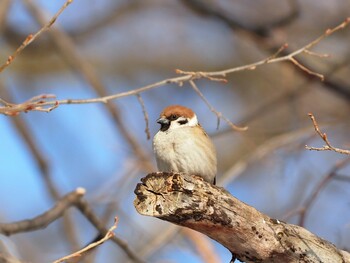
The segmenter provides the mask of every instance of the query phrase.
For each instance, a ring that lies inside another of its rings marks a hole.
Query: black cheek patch
[[[161,127],[160,130],[163,131],[167,131],[168,130],[170,126],[170,122],[168,123],[161,123]]]
[[[185,120],[181,120],[177,122],[181,125],[183,125],[189,122],[188,121],[187,119]]]

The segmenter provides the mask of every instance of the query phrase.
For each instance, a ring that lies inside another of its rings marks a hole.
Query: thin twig
[[[44,32],[48,30],[55,22],[60,15],[73,1],[74,0],[67,0],[64,4],[58,11],[50,20],[47,24],[46,24],[38,31],[34,34],[29,34],[27,37],[12,55],[9,56],[7,60],[4,64],[0,66],[0,73],[13,62],[16,57],[30,44],[35,40]]]
[[[277,51],[277,52],[268,58],[269,61],[276,58],[277,57],[286,49],[288,48],[288,43],[286,43],[282,45]]]
[[[222,119],[233,129],[239,131],[244,131],[248,129],[248,127],[240,127],[234,124],[228,119],[224,116],[223,116],[221,112],[219,112],[212,106],[199,89],[193,80],[188,81],[193,89],[205,103],[208,107],[217,117],[217,130],[219,127],[220,123],[220,119]]]
[[[69,259],[76,257],[79,257],[86,252],[100,245],[114,236],[114,231],[117,227],[118,221],[118,217],[115,217],[115,222],[113,226],[109,229],[103,238],[97,241],[90,244],[82,249],[71,254],[54,261],[54,263],[58,263],[66,261]]]
[[[324,34],[323,34],[319,37],[306,45],[291,53],[285,56],[274,58],[269,57],[269,58],[250,64],[235,68],[212,72],[203,72],[204,75],[211,76],[226,76],[226,74],[244,70],[250,70],[267,63],[274,63],[284,61],[291,61],[291,59],[300,54],[305,52],[305,50],[308,50],[317,45],[320,41],[329,36],[337,31],[345,28],[350,22],[350,17],[348,17],[342,23],[335,27],[331,29],[327,29]]]
[[[0,113],[6,115],[11,116],[15,116],[23,112],[28,113],[26,112],[33,111],[49,112],[51,111],[59,106],[59,103],[55,99],[53,106],[43,106],[43,104],[56,98],[56,96],[51,94],[43,94],[34,97],[22,103],[18,104],[9,103],[3,99],[0,99],[0,105],[3,104],[0,107]]]
[[[90,222],[95,228],[99,231],[100,235],[104,235],[109,231],[105,228],[104,224],[101,221],[96,215],[86,200],[81,199],[76,205],[76,206],[79,210]],[[119,238],[115,236],[111,236],[111,240],[121,248],[133,262],[138,263],[144,263],[144,261],[139,258],[138,254],[135,253],[129,248],[127,243]]]
[[[293,57],[292,56],[289,60],[296,66],[310,75],[316,76],[316,77],[320,78],[321,81],[324,81],[325,78],[324,75],[313,71],[303,65],[299,62]]]
[[[330,55],[325,53],[326,54],[322,54],[307,50],[306,48],[304,51],[304,53],[305,53],[309,55],[316,56],[316,57],[325,58],[330,57]]]
[[[305,148],[309,150],[324,151],[333,151],[342,154],[350,155],[350,150],[347,150],[334,147],[331,145],[326,134],[327,133],[322,133],[319,127],[313,114],[311,113],[308,114],[312,121],[316,132],[322,139],[322,140],[327,144],[322,147],[311,147],[307,145],[305,145]]]
[[[137,99],[141,106],[144,117],[145,123],[146,126],[145,131],[147,138],[147,140],[149,140],[151,136],[150,137],[149,124],[149,118],[147,110],[146,110],[144,102],[140,94],[136,94]]]

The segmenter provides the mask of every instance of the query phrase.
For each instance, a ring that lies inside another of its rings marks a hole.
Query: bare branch
[[[325,38],[331,35],[337,31],[345,28],[350,22],[350,17],[348,17],[342,23],[335,27],[331,29],[327,29],[324,34],[323,34],[319,37],[306,45],[291,53],[287,55],[281,57],[273,58],[275,57],[270,57],[261,61],[250,64],[244,66],[220,71],[212,72],[203,72],[204,75],[211,76],[223,76],[223,77],[227,74],[239,71],[246,70],[251,70],[256,68],[257,67],[267,63],[274,63],[284,61],[291,61],[294,63],[292,60],[294,57],[300,54],[304,53],[308,54],[309,53],[304,51],[312,48]],[[278,53],[281,52],[280,50]]]
[[[26,122],[21,118],[10,118],[19,133],[28,147],[40,171],[40,175],[43,182],[46,186],[48,192],[54,201],[60,200],[61,196],[59,191],[55,185],[51,177],[50,171],[50,167],[47,159],[43,153],[41,148],[36,145],[35,141]],[[67,237],[67,241],[71,246],[72,251],[73,251],[79,248],[79,244],[75,234],[75,229],[73,221],[71,216],[68,212],[63,215],[63,225],[64,233]],[[3,101],[2,99],[0,103],[7,103],[6,101],[12,100],[11,94],[7,91],[7,87],[0,81],[0,95],[7,99]],[[10,108],[11,112],[11,115],[19,113],[18,109]],[[46,100],[46,99],[39,99],[39,101]],[[40,107],[40,103],[37,103],[38,107]],[[46,97],[50,97],[50,95],[45,95]],[[44,96],[41,94],[41,98]]]
[[[333,151],[342,154],[350,155],[350,150],[347,150],[334,147],[331,145],[326,134],[327,133],[322,133],[319,127],[313,114],[311,113],[308,114],[312,121],[316,132],[322,139],[326,144],[325,146],[321,147],[311,147],[307,145],[305,145],[305,148],[309,150],[324,151]]]
[[[12,3],[12,1],[10,0],[4,0],[0,2],[0,32],[2,33],[4,32],[2,32],[6,24],[6,19],[9,12],[8,11]]]
[[[34,34],[29,34],[25,40],[23,42],[12,55],[9,56],[7,60],[4,64],[0,66],[0,73],[13,62],[16,57],[30,44],[36,39],[44,32],[51,28],[51,27],[64,10],[74,1],[72,0],[67,0],[65,3],[58,11],[50,20],[49,22],[38,31]]]
[[[147,110],[146,110],[144,102],[140,94],[136,94],[137,99],[141,106],[145,121],[145,125],[146,125],[145,131],[147,138],[147,140],[149,140],[151,136],[150,137],[149,124],[149,118]]]
[[[331,56],[328,54],[322,54],[307,50],[306,48],[304,51],[304,53],[305,53],[309,55],[310,55],[322,58],[327,58]]]
[[[298,2],[294,0],[287,1],[290,9],[287,15],[283,16],[276,20],[269,23],[263,25],[259,23],[259,26],[249,26],[244,23],[242,23],[236,18],[222,7],[216,1],[182,0],[183,4],[193,11],[201,15],[211,16],[211,17],[219,19],[231,28],[236,29],[243,31],[248,31],[253,33],[260,37],[268,37],[271,33],[270,31],[275,28],[284,26],[294,21],[300,12],[300,8]]]
[[[105,227],[101,220],[98,218],[86,200],[82,199],[76,204],[76,206],[79,210],[89,221],[95,228],[99,231],[100,235],[105,235],[109,231]],[[126,242],[119,238],[115,236],[111,236],[111,240],[121,248],[133,262],[138,263],[144,263],[144,261],[139,258],[138,255],[131,250]]]
[[[115,222],[113,226],[109,229],[103,238],[97,241],[90,244],[84,248],[69,255],[61,258],[55,261],[54,262],[54,263],[58,263],[66,261],[73,258],[82,256],[84,253],[100,245],[114,236],[114,231],[117,227],[118,222],[118,218],[116,216],[115,218]]]
[[[181,231],[186,238],[191,241],[194,247],[196,252],[201,259],[203,263],[207,263],[220,262],[220,260],[219,256],[215,253],[215,249],[214,248],[207,237],[198,232],[195,231],[188,228],[182,228]]]
[[[55,206],[46,212],[32,219],[20,221],[12,223],[0,223],[0,233],[9,236],[17,233],[31,231],[47,227],[50,223],[54,221],[63,215],[63,214],[69,207],[73,206],[83,197],[85,193],[85,189],[81,188],[77,188],[76,190],[68,194],[63,197],[57,202]]]
[[[83,56],[79,53],[76,46],[71,37],[70,37],[63,31],[56,27],[47,32],[52,42],[69,65],[76,69],[88,83],[100,98],[107,97],[107,89],[93,65]],[[134,153],[140,161],[140,164],[145,170],[150,171],[154,170],[154,165],[150,160],[149,156],[140,145],[137,139],[130,131],[123,120],[122,114],[117,104],[115,103],[107,103],[106,107],[114,122],[115,127],[127,141]],[[43,26],[45,23],[45,17],[43,12],[33,0],[24,0],[25,3],[37,22]],[[66,104],[71,103],[71,100],[66,100]],[[53,105],[48,102],[47,102],[48,105]]]
[[[189,82],[191,86],[194,90],[200,97],[205,103],[208,107],[217,117],[217,130],[219,127],[220,123],[220,119],[222,119],[234,130],[240,131],[244,131],[248,129],[248,127],[240,127],[234,124],[228,119],[224,116],[223,116],[221,112],[219,112],[212,106],[199,89],[193,80],[190,80]]]
[[[151,84],[129,91],[128,91],[106,96],[101,96],[97,98],[87,99],[68,99],[53,101],[47,101],[41,104],[41,106],[52,106],[51,110],[62,104],[77,104],[100,103],[106,103],[111,100],[119,99],[125,97],[139,94],[146,91],[164,86],[171,83],[177,84],[181,87],[184,82],[204,78],[208,79],[212,81],[226,82],[225,75],[246,70],[255,70],[256,68],[265,64],[274,63],[285,61],[289,61],[309,74],[317,76],[322,80],[325,79],[323,75],[312,71],[298,62],[294,57],[303,53],[313,55],[316,53],[311,53],[310,49],[318,44],[321,40],[346,27],[350,22],[350,18],[347,18],[346,20],[334,28],[326,30],[325,33],[313,41],[299,49],[287,55],[280,57],[277,56],[289,45],[286,44],[282,45],[278,51],[273,55],[260,61],[242,66],[232,68],[219,71],[205,72],[200,71],[196,72],[176,70],[176,72],[183,75],[181,76],[170,78]],[[88,71],[81,61],[78,67],[84,69],[82,71],[85,76],[90,76],[95,74],[87,74],[91,72],[91,67]],[[100,83],[96,79],[92,79],[87,78],[92,83]],[[0,114],[6,114],[6,109],[0,108]],[[17,105],[17,109],[21,109],[25,112],[24,107]],[[74,55],[75,58],[78,55]],[[326,58],[326,55],[322,56]],[[76,59],[79,61],[82,59]]]
[[[304,71],[310,75],[316,76],[316,77],[320,78],[321,81],[324,81],[325,76],[321,74],[313,71],[303,65],[299,62],[293,57],[292,56],[289,60],[295,65],[299,68]]]
[[[83,198],[85,192],[85,188],[77,188],[76,190],[66,195],[59,200],[57,202],[55,206],[41,215],[38,216],[32,219],[26,220],[10,223],[0,223],[0,233],[7,235],[11,235],[22,232],[32,231],[43,228],[47,227],[51,223],[59,218],[63,216],[67,209],[74,206],[86,217],[95,228],[99,231],[100,235],[106,236],[108,234],[109,230],[105,228],[102,222],[98,218],[93,211],[89,205]],[[144,263],[141,259],[138,258],[137,254],[132,251],[125,242],[112,234],[109,238],[122,249],[133,262],[138,263]]]
[[[55,100],[53,105],[52,106],[46,105],[48,106],[43,106],[44,103],[51,101],[51,100],[56,98],[56,96],[51,94],[43,94],[34,97],[22,103],[18,104],[9,103],[3,99],[0,98],[0,105],[3,104],[0,107],[0,114],[2,114],[10,116],[15,116],[22,112],[36,111],[49,112],[58,107],[59,105],[58,101],[56,100]]]

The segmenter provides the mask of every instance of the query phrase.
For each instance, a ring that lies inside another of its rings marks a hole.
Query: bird
[[[208,135],[199,123],[196,114],[189,108],[179,105],[170,105],[162,111],[156,122],[160,124],[160,128],[153,138],[153,149],[155,154],[158,170],[162,172],[173,172],[184,173],[201,177],[206,181],[212,184],[216,184],[217,164],[216,150],[213,143]]]

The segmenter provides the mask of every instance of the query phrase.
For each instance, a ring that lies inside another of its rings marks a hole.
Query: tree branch
[[[25,48],[35,40],[44,32],[50,29],[57,19],[61,14],[73,1],[74,0],[67,0],[64,4],[50,20],[50,21],[45,24],[41,29],[34,34],[29,34],[23,42],[16,50],[13,54],[9,56],[6,62],[0,66],[0,73],[13,62],[13,61]]]
[[[114,231],[117,227],[118,221],[119,221],[118,217],[115,217],[115,221],[114,225],[110,228],[103,238],[102,238],[99,240],[88,245],[82,249],[71,254],[63,257],[53,262],[54,263],[58,263],[66,261],[73,258],[81,257],[82,255],[83,254],[92,249],[95,248],[108,240],[112,237],[114,236]]]
[[[330,141],[329,141],[327,136],[326,133],[322,133],[314,116],[312,113],[310,113],[308,114],[313,123],[316,133],[319,135],[326,144],[322,147],[311,147],[307,145],[305,145],[305,148],[309,150],[322,151],[333,151],[341,154],[350,155],[350,150],[348,150],[337,148],[331,145]]]
[[[226,82],[225,78],[228,74],[248,70],[254,70],[258,67],[266,64],[282,62],[290,62],[309,75],[316,76],[324,82],[324,75],[313,71],[296,59],[296,56],[303,54],[315,56],[316,54],[309,50],[326,38],[338,31],[343,29],[349,25],[350,21],[350,16],[341,23],[333,28],[327,30],[319,37],[302,47],[288,54],[280,56],[286,52],[287,44],[282,45],[276,53],[262,60],[241,66],[218,71],[207,72],[199,71],[184,71],[177,69],[176,73],[182,75],[162,80],[133,90],[110,95],[106,95],[105,89],[91,65],[84,61],[75,51],[71,42],[63,32],[52,29],[50,32],[55,38],[55,43],[60,46],[63,55],[67,56],[67,60],[71,61],[75,67],[79,69],[89,82],[95,89],[99,95],[97,98],[83,99],[44,100],[39,96],[31,99],[24,103],[26,105],[15,104],[0,100],[0,114],[9,115],[16,115],[21,112],[27,112],[31,110],[38,110],[48,112],[63,104],[76,104],[103,103],[129,96],[137,95],[149,90],[161,87],[170,84],[176,84],[181,86],[186,82],[192,82],[199,79],[207,79],[213,81]],[[325,57],[326,55],[322,54],[317,56]],[[67,40],[61,44],[63,38]],[[116,116],[115,119],[118,120],[120,116]],[[111,103],[106,105],[111,107]],[[28,108],[28,101],[30,104]],[[67,55],[69,50],[69,56]]]
[[[66,211],[70,206],[75,206],[84,195],[86,190],[82,188],[78,188],[74,191],[73,191],[60,199],[53,208],[38,216],[32,219],[24,220],[16,222],[10,223],[0,223],[0,233],[9,236],[17,233],[37,230],[42,228],[46,228],[49,224],[61,217]]]
[[[82,55],[80,53],[72,38],[68,36],[65,32],[56,27],[48,31],[48,35],[53,44],[54,44],[61,55],[70,66],[77,70],[80,74],[100,97],[104,97],[107,96],[107,88],[93,65]],[[137,139],[130,131],[123,120],[123,116],[119,107],[116,103],[107,103],[106,107],[113,121],[116,128],[125,139],[133,151],[135,156],[140,160],[139,164],[147,171],[153,171],[154,167],[148,155],[141,146]],[[45,26],[45,16],[43,10],[32,0],[25,0],[24,2],[35,19],[41,26]],[[54,106],[59,104],[59,101],[54,101],[54,105],[49,106]],[[44,102],[43,104],[39,105],[44,108],[46,106]]]
[[[135,190],[136,197],[134,204],[139,214],[151,216],[193,229],[210,237],[226,247],[238,259],[245,262],[350,262],[350,253],[338,249],[331,243],[318,237],[301,227],[273,219],[235,198],[223,188],[212,185],[195,176],[171,173],[152,173],[141,179],[142,183],[138,184]]]
[[[39,229],[47,227],[51,223],[59,218],[71,207],[76,207],[90,222],[99,232],[99,235],[96,241],[92,242],[98,245],[100,241],[104,242],[105,238],[109,239],[119,246],[133,262],[138,263],[144,263],[144,261],[140,259],[136,253],[135,253],[129,248],[127,243],[121,239],[113,235],[109,236],[110,230],[107,229],[93,211],[91,207],[83,197],[85,193],[85,188],[77,188],[76,190],[69,193],[56,202],[55,206],[44,213],[34,218],[10,223],[0,223],[0,233],[9,236],[17,233],[24,232],[33,231]],[[97,240],[102,239],[99,241]]]

